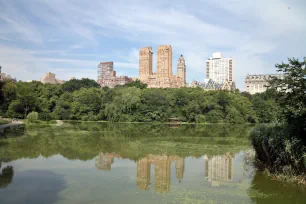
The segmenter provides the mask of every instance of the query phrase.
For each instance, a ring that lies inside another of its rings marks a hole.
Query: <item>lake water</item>
[[[141,124],[78,123],[66,123],[62,125],[44,125],[28,126],[23,134],[13,137],[14,133],[7,139],[0,139],[0,200],[0,204],[13,203],[45,204],[52,203],[141,203],[291,203],[306,203],[306,191],[296,186],[273,180],[266,175],[254,169],[250,161],[251,147],[247,137],[253,127],[242,125],[185,125],[177,126]]]

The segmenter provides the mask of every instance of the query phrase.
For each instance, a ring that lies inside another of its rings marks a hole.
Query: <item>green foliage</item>
[[[294,58],[292,59],[288,59],[290,63],[286,64],[284,63],[276,65],[277,71],[285,74],[284,78],[275,78],[270,81],[271,89],[277,90],[277,95],[278,103],[283,107],[282,112],[285,120],[292,128],[293,133],[298,139],[302,139],[302,140],[306,146],[306,119],[305,121],[306,115],[306,57],[302,62]]]
[[[138,81],[133,82],[110,89],[106,87],[101,89],[95,81],[87,79],[81,80],[71,80],[62,85],[43,84],[36,81],[28,83],[22,82],[13,83],[9,82],[0,83],[2,88],[1,97],[3,103],[0,107],[0,114],[10,117],[24,118],[29,112],[34,111],[39,112],[39,119],[46,121],[53,119],[56,120],[106,120],[116,122],[167,122],[169,118],[179,118],[182,122],[203,123],[254,123],[258,121],[263,123],[280,121],[280,107],[275,99],[276,93],[266,93],[254,96],[250,96],[245,93],[221,91],[205,91],[199,88],[161,89],[155,88],[147,89],[145,84]]]
[[[290,175],[297,175],[305,173],[306,167],[304,163],[306,159],[304,156],[306,149],[301,139],[297,139],[294,135],[291,135],[292,127],[284,125],[276,126],[273,125],[269,126],[265,125],[261,125],[253,130],[250,136],[253,146],[256,152],[256,157],[270,172],[274,173],[278,173]]]
[[[0,125],[8,124],[8,121],[4,120],[1,120],[0,118]]]
[[[60,126],[49,124],[48,125],[37,123],[28,124],[23,134],[23,137],[13,137],[6,140],[7,144],[0,147],[0,160],[4,160],[9,161],[22,158],[35,158],[40,156],[47,157],[59,154],[69,159],[91,160],[102,152],[111,152],[119,154],[124,158],[137,160],[149,154],[162,155],[170,155],[191,156],[200,157],[204,155],[210,155],[230,153],[234,153],[249,148],[249,142],[246,136],[253,126],[246,125],[223,125],[219,124],[201,125],[182,125],[176,128],[171,128],[166,124],[142,123],[144,124],[123,123],[79,122],[66,122]]]
[[[52,117],[50,113],[45,112],[41,112],[40,114],[39,112],[38,118],[39,120],[44,121],[48,121],[52,120]]]
[[[30,122],[36,122],[38,120],[39,116],[37,112],[32,112],[28,114],[27,117],[27,121]]]
[[[283,122],[283,125],[268,126],[264,126],[254,129],[250,137],[256,152],[256,157],[270,172],[279,174],[290,175],[301,175],[305,177],[306,167],[306,159],[305,155],[306,149],[306,81],[306,57],[302,63],[298,59],[290,59],[288,64],[283,63],[275,65],[280,73],[285,74],[283,78],[275,78],[270,81],[270,88],[266,93],[256,96],[252,99],[253,104],[261,122],[271,122],[279,120]]]
[[[76,79],[73,79],[64,83],[62,86],[63,87],[63,91],[72,92],[78,90],[82,88],[100,88],[100,86],[96,81],[86,78],[84,78],[80,80]]]
[[[143,89],[147,88],[147,84],[142,83],[141,81],[137,79],[138,80],[134,81],[128,83],[124,85],[118,85],[117,88],[122,87],[134,87],[138,88]]]

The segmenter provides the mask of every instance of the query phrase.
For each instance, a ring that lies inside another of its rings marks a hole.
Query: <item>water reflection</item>
[[[204,157],[205,165],[205,176],[211,184],[213,186],[219,186],[221,181],[222,182],[231,182],[232,180],[233,166],[233,157],[231,154],[227,153],[228,154],[209,157],[205,155]]]
[[[149,190],[151,185],[151,166],[154,166],[154,188],[155,192],[162,193],[166,193],[170,191],[171,175],[171,167],[172,163],[175,163],[175,168],[176,178],[180,184],[184,176],[185,166],[185,158],[178,156],[156,155],[149,154],[149,155],[140,159],[135,163],[137,164],[136,183],[138,189],[143,190]],[[203,155],[205,168],[203,170],[205,177],[212,186],[220,186],[220,183],[225,182],[232,182],[233,174],[233,154],[227,153],[223,155],[211,156]],[[111,153],[100,153],[96,158],[96,168],[100,170],[110,171],[115,158],[122,158],[119,154]]]
[[[0,172],[0,197],[1,203],[121,203],[263,203],[303,203],[306,199],[306,193],[298,191],[295,186],[289,187],[286,183],[285,187],[279,188],[282,183],[273,181],[268,177],[256,172],[252,174],[246,175],[243,163],[245,155],[243,151],[249,148],[249,142],[247,138],[248,128],[232,126],[187,126],[182,125],[176,128],[170,128],[166,125],[130,124],[88,123],[71,125],[66,123],[61,126],[28,127],[25,132],[24,137],[15,137],[8,140],[0,140],[0,160],[4,162]],[[8,164],[15,168],[8,168]]]
[[[7,166],[1,169],[1,161],[0,164],[0,172],[1,170],[0,177],[0,188],[5,188],[12,182],[14,174],[14,171],[12,166]]]

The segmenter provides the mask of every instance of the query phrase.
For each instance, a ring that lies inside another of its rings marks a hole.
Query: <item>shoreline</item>
[[[160,124],[177,126],[184,125],[255,125],[260,123],[195,123],[183,122],[179,123],[163,122],[117,122],[98,120],[100,121],[93,121],[75,120],[54,120],[46,121],[38,120],[35,122],[27,122],[26,120],[25,124],[40,124],[38,123],[45,124],[55,124],[58,122],[56,121],[69,122],[76,122],[81,123],[79,122],[92,123],[106,123],[123,124]]]

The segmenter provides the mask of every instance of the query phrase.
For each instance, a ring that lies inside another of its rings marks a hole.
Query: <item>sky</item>
[[[0,64],[2,71],[20,80],[39,80],[47,72],[52,72],[56,74],[58,79],[68,80],[72,77],[97,79],[97,66],[99,62],[113,61],[117,75],[138,76],[138,66],[139,48],[151,46],[154,52],[153,61],[154,70],[156,70],[156,54],[158,45],[171,45],[173,52],[173,72],[176,73],[176,67],[179,57],[182,53],[186,61],[187,71],[187,83],[196,80],[201,81],[205,80],[205,61],[215,52],[222,52],[225,57],[232,57],[234,65],[233,75],[237,88],[244,90],[244,82],[246,74],[265,74],[276,73],[275,64],[287,61],[288,57],[293,57],[301,59],[306,56],[306,0],[224,0],[220,1],[210,0],[128,0],[0,0]]]

